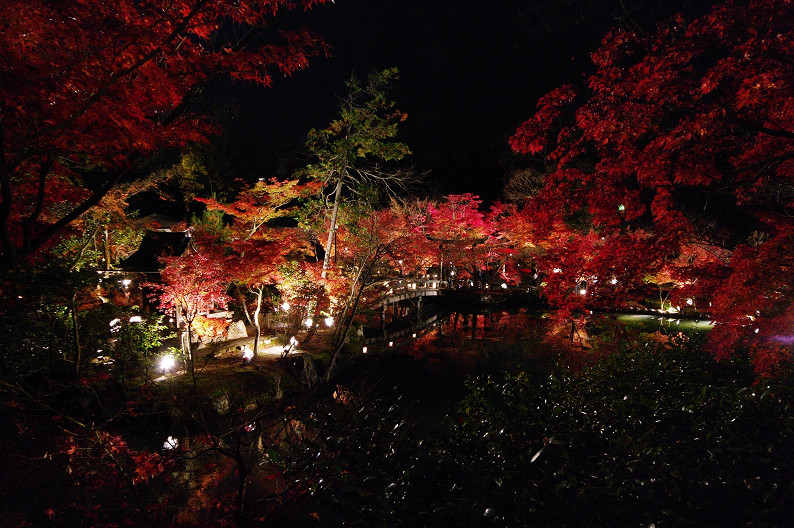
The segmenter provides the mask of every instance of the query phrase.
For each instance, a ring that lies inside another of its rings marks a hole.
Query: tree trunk
[[[325,253],[321,277],[325,279],[327,275],[327,270],[330,266],[330,257],[335,237],[339,203],[343,185],[344,176],[340,175],[339,179],[336,186],[333,206],[329,231],[325,248]]]
[[[312,318],[313,324],[312,324],[302,342],[305,347],[311,341],[315,334],[319,325],[319,318],[320,318],[322,309],[321,298],[322,293],[318,293],[315,307]]]
[[[79,376],[81,363],[81,351],[79,330],[79,326],[76,303],[76,292],[72,298],[71,308],[73,327],[73,334],[75,350],[75,374]]]
[[[251,317],[248,309],[246,300],[240,289],[238,284],[235,284],[235,290],[242,305],[244,313],[249,324],[254,324]]]
[[[189,321],[186,317],[185,319],[187,328],[187,341],[184,346],[188,362],[188,366],[192,379],[195,389],[197,389],[197,380],[195,372],[192,351],[192,334],[191,330],[192,322],[192,317]]]
[[[257,292],[256,303],[256,307],[254,311],[253,318],[253,324],[255,328],[255,332],[253,350],[253,357],[254,359],[258,358],[258,353],[261,329],[260,328],[259,316],[261,311],[261,307],[263,294],[263,288],[260,287]]]
[[[353,304],[357,289],[357,285],[362,278],[365,266],[361,266],[356,277],[352,283],[351,292],[347,302],[345,303],[342,311],[339,317],[339,324],[336,328],[333,335],[332,343],[337,343],[340,335],[344,327],[344,321],[346,320],[348,311]]]
[[[339,333],[339,338],[326,371],[323,377],[327,383],[331,379],[338,355],[344,346],[347,337],[352,326],[353,321],[360,299],[367,284],[372,268],[377,260],[376,256],[371,263],[367,266],[367,271],[359,274],[359,283],[349,315],[344,322],[340,320],[340,323],[343,323],[343,331]]]
[[[104,231],[103,241],[104,265],[104,270],[108,271],[111,267],[111,258],[109,246],[109,235],[108,230],[105,226]]]

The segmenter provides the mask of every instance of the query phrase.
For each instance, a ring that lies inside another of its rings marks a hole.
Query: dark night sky
[[[608,27],[616,22],[614,1],[594,2],[586,0],[338,0],[307,12],[291,14],[277,22],[304,26],[318,31],[333,48],[330,59],[315,58],[308,69],[276,81],[267,91],[235,85],[228,96],[238,101],[239,116],[233,128],[250,142],[263,143],[266,150],[300,153],[308,129],[325,127],[338,111],[337,96],[344,93],[344,83],[353,73],[360,75],[388,67],[399,67],[400,79],[393,94],[399,109],[409,114],[400,138],[414,150],[413,163],[432,174],[424,193],[474,192],[489,200],[498,199],[514,160],[506,140],[531,113],[537,98],[561,82],[576,82],[589,67],[589,56]],[[638,5],[634,16],[646,16],[640,23],[652,26],[653,19],[691,8],[692,0],[672,0],[651,10],[639,0],[623,2]]]

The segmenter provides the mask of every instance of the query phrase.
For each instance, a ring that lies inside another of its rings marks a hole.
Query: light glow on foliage
[[[164,356],[160,360],[160,367],[163,372],[171,371],[176,365],[176,360],[174,356],[169,354]]]
[[[330,316],[326,316],[324,320],[325,325],[330,328],[331,327],[333,326],[334,322],[334,318]]]

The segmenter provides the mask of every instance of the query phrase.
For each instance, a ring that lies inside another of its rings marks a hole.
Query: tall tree
[[[195,386],[196,382],[192,344],[193,324],[198,316],[216,306],[225,307],[227,300],[225,292],[228,281],[219,261],[206,253],[191,250],[180,257],[164,257],[165,268],[161,272],[162,283],[147,284],[160,292],[159,299],[160,308],[168,312],[175,313],[179,322],[180,318],[185,324],[185,337],[182,341],[183,352]]]
[[[422,226],[430,244],[434,245],[435,263],[439,268],[439,278],[453,280],[463,279],[470,280],[472,286],[485,287],[499,275],[504,277],[508,254],[514,251],[506,246],[515,244],[503,236],[503,225],[515,208],[498,203],[493,204],[489,210],[480,210],[482,202],[480,198],[470,193],[458,195],[447,195],[437,202],[428,204],[426,221]],[[513,276],[509,279],[512,283],[517,277]]]
[[[308,133],[307,148],[316,159],[316,163],[308,165],[300,174],[324,183],[331,190],[327,198],[333,199],[325,248],[325,258],[323,264],[323,277],[330,264],[330,257],[337,227],[337,222],[342,195],[347,192],[356,195],[363,187],[377,187],[391,193],[406,187],[412,178],[411,172],[382,166],[383,162],[402,160],[407,155],[411,153],[408,146],[395,140],[399,123],[406,119],[407,115],[395,109],[395,103],[388,98],[388,91],[398,76],[398,70],[394,68],[370,74],[365,82],[353,76],[347,83],[348,92],[341,105],[340,114],[326,129],[319,130],[313,129]]]
[[[410,254],[413,248],[420,244],[422,236],[416,229],[412,218],[405,214],[407,210],[400,207],[393,207],[374,211],[370,214],[359,216],[355,224],[348,225],[340,229],[340,273],[336,280],[340,296],[336,300],[336,318],[338,322],[334,337],[335,348],[324,376],[328,381],[333,375],[338,355],[342,350],[364,298],[363,293],[374,286],[374,277],[381,271],[393,271],[396,263],[401,256]],[[345,286],[343,291],[339,283]]]
[[[225,236],[210,235],[203,237],[205,249],[216,254],[216,259],[225,261],[228,280],[238,286],[243,286],[255,299],[253,315],[249,317],[256,330],[256,338],[254,342],[254,357],[258,355],[260,328],[259,316],[268,286],[274,285],[279,277],[279,268],[284,265],[288,257],[303,259],[302,251],[308,248],[308,242],[298,229],[284,227],[276,228],[269,224],[274,220],[295,214],[296,198],[317,190],[317,184],[299,184],[296,180],[278,181],[274,179],[270,182],[260,181],[254,185],[244,187],[237,196],[237,200],[229,204],[223,204],[213,199],[199,199],[211,210],[220,211],[232,218],[232,224]],[[248,316],[247,305],[243,299],[243,306]]]
[[[127,173],[134,161],[157,150],[205,140],[214,128],[201,114],[195,101],[204,83],[216,73],[265,86],[271,84],[273,72],[290,73],[307,65],[308,59],[326,49],[319,37],[307,31],[273,33],[268,27],[276,13],[300,5],[307,9],[326,0],[243,0],[231,3],[224,0],[120,0],[110,3],[82,0],[64,3],[47,0],[7,0],[0,9],[0,217],[0,262],[5,269],[44,246],[54,235],[100,201]]]
[[[592,57],[597,71],[588,79],[588,90],[580,91],[566,84],[539,99],[536,112],[511,139],[512,148],[518,153],[544,156],[552,166],[542,191],[529,200],[534,222],[549,230],[563,221],[594,241],[590,244],[571,244],[567,249],[590,261],[591,274],[601,281],[615,274],[657,272],[695,247],[733,252],[727,265],[719,266],[715,259],[706,267],[697,259],[677,278],[681,293],[708,301],[719,326],[712,334],[712,344],[724,355],[742,344],[754,350],[761,370],[791,354],[791,345],[774,325],[793,316],[790,276],[794,257],[782,248],[794,242],[794,128],[794,80],[790,66],[794,56],[794,5],[785,0],[757,0],[750,2],[727,2],[688,24],[680,16],[651,35],[616,30],[608,34]],[[563,280],[562,274],[550,274],[550,282]],[[739,291],[748,296],[740,302],[735,298]]]

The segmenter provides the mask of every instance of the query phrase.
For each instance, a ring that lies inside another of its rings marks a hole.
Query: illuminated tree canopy
[[[105,4],[87,0],[64,3],[9,0],[0,11],[0,45],[3,50],[0,77],[3,86],[0,97],[0,247],[5,268],[46,244],[52,236],[101,200],[123,177],[136,160],[155,151],[203,141],[216,130],[195,105],[206,79],[219,74],[265,86],[270,85],[275,72],[286,74],[307,66],[309,58],[326,51],[320,37],[308,31],[275,33],[269,26],[278,12],[296,7],[296,3],[280,0],[228,2],[220,0],[126,1]],[[324,0],[305,0],[299,3],[306,9]]]
[[[667,267],[676,267],[677,299],[697,297],[701,305],[709,305],[719,324],[711,339],[719,354],[727,354],[741,342],[759,350],[759,361],[768,366],[787,355],[779,330],[794,317],[789,277],[794,263],[787,248],[794,242],[794,184],[794,96],[791,71],[794,7],[788,1],[762,0],[746,3],[729,1],[689,24],[680,18],[649,35],[613,30],[592,57],[596,70],[583,91],[566,84],[540,98],[535,115],[520,126],[510,143],[517,153],[543,156],[551,165],[542,190],[528,202],[536,225],[548,228],[578,216],[592,228],[591,243],[574,242],[557,248],[583,260],[549,280],[573,292],[571,272],[580,280],[598,280],[598,289],[613,277],[625,284],[640,271],[657,275]],[[722,249],[733,253],[728,263],[717,258]],[[707,264],[692,251],[712,254]],[[645,269],[637,269],[637,259],[642,259]]]

